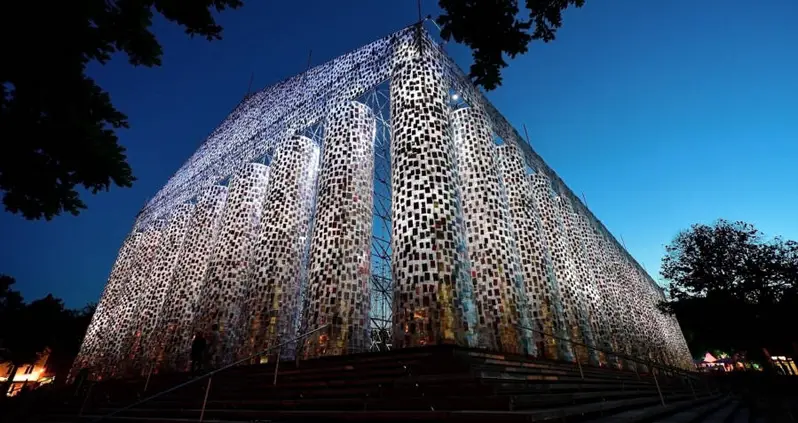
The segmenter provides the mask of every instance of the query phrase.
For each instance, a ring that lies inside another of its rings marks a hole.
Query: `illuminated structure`
[[[96,375],[110,376],[159,369],[185,369],[192,336],[198,331],[219,340],[213,350],[216,363],[228,363],[290,340],[299,334],[325,325],[322,331],[298,345],[286,345],[280,352],[285,356],[311,357],[443,343],[567,359],[612,361],[616,358],[572,348],[569,340],[684,367],[692,363],[677,321],[655,309],[663,293],[640,266],[471,83],[422,28],[412,26],[246,97],[143,209],[121,249],[74,368],[91,367]],[[558,336],[543,339],[537,330]]]

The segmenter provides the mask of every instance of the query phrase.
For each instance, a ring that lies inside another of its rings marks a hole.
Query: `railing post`
[[[200,415],[199,420],[200,423],[203,421],[204,415],[211,386],[212,380],[212,374],[208,379],[208,383],[207,383],[203,402]]]
[[[154,363],[150,365],[150,367],[148,373],[143,390],[143,392],[146,392],[150,381],[151,376],[155,366]]]
[[[572,343],[572,349],[574,352],[574,356],[577,363],[580,374],[581,379],[583,380],[585,379],[581,363],[577,352],[576,345]]]
[[[651,373],[654,379],[655,383],[659,396],[661,400],[661,403],[664,408],[665,404],[665,403],[663,395],[659,384],[656,375],[655,369],[653,366],[651,369]]]
[[[91,392],[95,384],[96,383],[91,383],[87,391],[78,414],[78,418],[82,417],[86,404],[91,394]]]
[[[273,383],[274,386],[276,386],[279,366],[281,354],[281,349],[278,349],[277,358],[276,358],[274,374]]]
[[[694,388],[692,379],[688,376],[687,380],[691,388],[691,389],[694,399],[697,399],[697,395]]]

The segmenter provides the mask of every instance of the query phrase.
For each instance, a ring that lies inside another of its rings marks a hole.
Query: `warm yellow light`
[[[18,374],[14,376],[13,382],[37,381],[42,373],[40,372],[32,372],[34,373],[20,375]]]

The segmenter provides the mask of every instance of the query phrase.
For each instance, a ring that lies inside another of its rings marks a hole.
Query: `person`
[[[201,332],[197,332],[192,343],[191,348],[191,372],[195,374],[201,370],[203,364],[206,347],[206,341]]]

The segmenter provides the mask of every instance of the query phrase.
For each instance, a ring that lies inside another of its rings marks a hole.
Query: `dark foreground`
[[[3,422],[89,422],[93,421],[150,423],[199,421],[214,422],[246,422],[261,421],[284,422],[406,421],[509,422],[551,421],[562,422],[655,422],[683,423],[694,422],[791,422],[796,415],[798,378],[772,377],[761,374],[747,374],[713,377],[659,370],[656,374],[584,366],[581,370],[574,364],[509,355],[490,354],[482,351],[449,346],[436,346],[388,352],[327,358],[301,362],[299,369],[294,362],[280,362],[275,385],[274,364],[235,367],[212,376],[209,391],[207,378],[126,409],[140,400],[189,380],[186,375],[153,375],[144,393],[145,380],[107,381],[94,385],[87,395],[75,395],[74,390],[29,395],[3,407]]]

